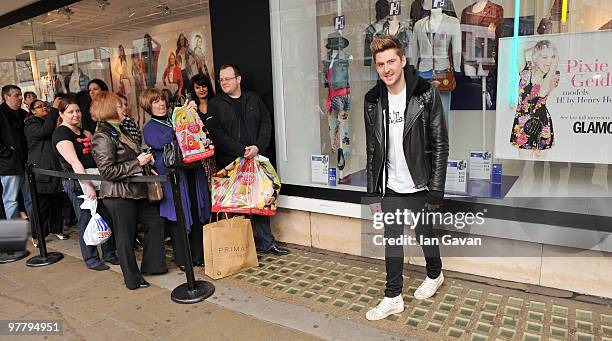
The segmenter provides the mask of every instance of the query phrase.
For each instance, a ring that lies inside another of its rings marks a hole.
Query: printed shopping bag
[[[212,208],[212,212],[225,212],[271,216],[276,214],[277,203],[276,199],[281,187],[280,180],[269,160],[261,155],[253,159],[238,158],[224,169],[211,177]],[[228,169],[227,175],[225,169]]]
[[[187,164],[207,158],[214,155],[214,146],[208,134],[202,129],[197,112],[194,110],[189,110],[184,105],[173,109],[172,123],[174,127],[177,140],[179,146],[183,157],[182,161]]]
[[[110,237],[112,233],[110,227],[106,221],[97,213],[97,199],[92,200],[87,198],[85,195],[79,197],[84,197],[84,201],[82,205],[81,204],[81,209],[89,209],[91,212],[91,217],[85,230],[83,235],[83,239],[86,245],[94,246],[102,244],[106,242]]]
[[[214,279],[218,279],[229,276],[253,267],[257,267],[258,263],[253,234],[250,220],[240,216],[229,219],[224,219],[216,222],[210,223],[204,226],[204,246],[205,274]]]

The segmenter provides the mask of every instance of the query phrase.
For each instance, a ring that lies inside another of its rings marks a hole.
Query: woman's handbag
[[[433,80],[440,82],[437,87],[440,92],[449,92],[453,91],[456,87],[456,82],[452,68],[442,71],[437,71],[436,72],[434,68],[434,73]]]
[[[431,15],[429,18],[429,29],[430,31],[428,36],[432,49],[432,64],[433,74],[432,81],[438,81],[437,87],[440,92],[449,92],[453,91],[456,87],[456,81],[454,75],[453,62],[451,54],[448,55],[450,66],[447,70],[436,70],[435,65],[435,55],[434,51],[435,47],[432,34],[431,21]]]
[[[168,168],[195,168],[199,165],[197,162],[189,163],[183,163],[183,157],[182,152],[180,148],[176,139],[173,139],[173,141],[164,145],[163,154],[163,159],[164,165]]]
[[[536,116],[532,116],[525,122],[524,127],[524,132],[533,138],[538,138],[540,135],[543,129],[543,124],[541,120],[537,117]]]
[[[163,191],[161,182],[157,181],[153,182],[148,182],[146,183],[147,187],[147,195],[148,201],[152,203],[156,203],[162,200],[163,198]],[[146,165],[144,168],[145,171],[145,175],[153,175],[150,166]]]

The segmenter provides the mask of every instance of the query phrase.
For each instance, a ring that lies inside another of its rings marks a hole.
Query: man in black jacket
[[[395,36],[382,36],[374,39],[370,46],[380,80],[365,96],[365,119],[367,166],[367,192],[379,202],[370,205],[375,221],[381,220],[385,222],[384,239],[392,241],[404,240],[404,222],[396,214],[411,211],[415,214],[424,214],[431,210],[438,209],[443,200],[448,154],[448,137],[439,94],[437,88],[418,76],[414,68],[406,65],[406,58],[400,41]],[[367,320],[379,320],[404,310],[402,295],[404,254],[403,245],[385,242],[386,285],[385,296],[378,306],[367,312]],[[415,299],[425,299],[433,296],[444,280],[439,248],[430,221],[420,219],[412,223],[418,240],[421,244],[426,261],[427,277],[414,294]],[[389,214],[395,218],[391,224],[385,219]]]
[[[2,185],[2,196],[6,217],[8,219],[15,219],[19,218],[19,212],[17,199],[20,190],[22,193],[28,216],[31,217],[32,209],[30,197],[25,185],[25,165],[27,158],[27,144],[24,132],[24,120],[27,116],[27,112],[21,108],[23,98],[22,93],[20,88],[14,85],[5,85],[1,91],[3,102],[0,106],[0,178]]]
[[[218,165],[225,167],[239,157],[251,159],[260,154],[264,155],[270,142],[272,131],[272,123],[270,114],[261,97],[251,91],[241,91],[241,76],[240,69],[234,64],[220,66],[219,81],[223,93],[213,98],[209,103],[206,125],[210,132],[215,146],[215,153]],[[287,255],[289,251],[276,245],[270,226],[270,217],[254,215],[251,219],[256,233],[256,246],[259,252],[280,255]]]

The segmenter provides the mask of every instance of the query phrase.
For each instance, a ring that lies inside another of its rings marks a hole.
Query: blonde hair
[[[92,118],[96,121],[119,120],[120,118],[117,107],[121,102],[119,97],[116,94],[106,91],[99,93],[93,101],[91,107],[91,112]]]
[[[370,51],[371,49],[373,59],[375,60],[378,53],[383,52],[390,49],[395,49],[397,54],[401,57],[405,55],[404,48],[403,50],[402,44],[398,38],[394,36],[390,35],[382,35],[384,36],[379,36],[373,39],[373,40],[370,44]]]
[[[141,108],[151,115],[152,111],[152,106],[153,102],[158,101],[156,100],[162,99],[166,100],[164,95],[161,90],[155,88],[147,89],[140,93],[139,98],[139,104]]]

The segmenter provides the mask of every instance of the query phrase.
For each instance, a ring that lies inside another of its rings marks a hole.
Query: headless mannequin
[[[489,1],[490,0],[479,0],[475,2],[472,8],[472,12],[474,13],[478,13],[482,12],[485,8]]]
[[[434,33],[438,31],[443,18],[442,8],[433,8],[435,9],[431,9],[430,20],[431,28],[431,32]]]

